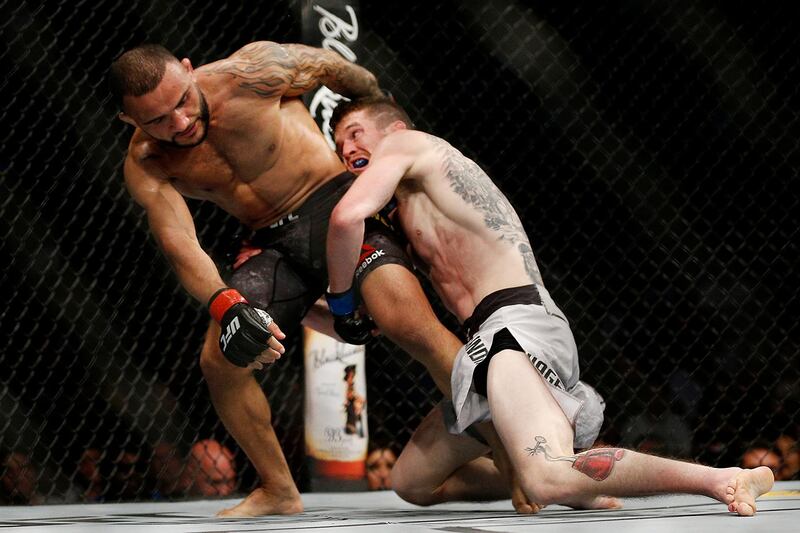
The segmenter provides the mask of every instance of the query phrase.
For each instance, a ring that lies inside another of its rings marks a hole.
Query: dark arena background
[[[477,161],[509,196],[530,235],[547,286],[570,320],[581,353],[582,378],[595,386],[608,402],[602,442],[718,465],[737,465],[748,447],[773,447],[780,436],[796,445],[800,423],[800,337],[797,324],[800,126],[798,13],[781,3],[758,9],[753,2],[583,2],[441,0],[424,2],[359,2],[359,63],[372,71],[423,130],[439,135]],[[125,49],[145,41],[161,43],[197,65],[223,58],[251,41],[303,42],[302,2],[107,1],[43,2],[0,0],[2,127],[0,134],[0,285],[0,446],[3,502],[18,504],[187,498],[191,491],[159,492],[156,480],[164,475],[163,455],[185,457],[194,443],[212,438],[235,453],[236,494],[244,495],[258,484],[257,475],[215,414],[198,363],[208,312],[184,292],[149,234],[143,211],[128,197],[120,168],[132,130],[117,119],[104,79],[110,62]],[[367,370],[370,440],[400,450],[440,396],[421,366],[383,340],[368,346]],[[280,363],[257,375],[270,399],[275,427],[300,490],[310,488],[303,443],[302,348],[296,339]],[[212,205],[190,202],[202,244],[222,266],[239,225]],[[459,326],[443,313],[447,326]]]

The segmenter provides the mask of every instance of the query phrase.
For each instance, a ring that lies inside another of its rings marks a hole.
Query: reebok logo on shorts
[[[369,245],[365,244],[362,247],[362,253],[359,259],[361,262],[359,266],[356,270],[355,275],[357,277],[374,261],[387,254],[383,249],[379,250]]]
[[[358,261],[364,262],[366,258],[375,253],[378,250],[372,246],[368,244],[362,244],[361,249],[361,254]]]

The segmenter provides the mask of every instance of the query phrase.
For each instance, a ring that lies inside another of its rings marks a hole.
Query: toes
[[[751,516],[755,514],[755,509],[749,504],[745,502],[742,502],[738,505],[737,510],[738,514],[742,516]]]
[[[605,502],[605,504],[606,508],[611,509],[619,509],[623,508],[622,501],[617,498],[613,497],[608,497]]]

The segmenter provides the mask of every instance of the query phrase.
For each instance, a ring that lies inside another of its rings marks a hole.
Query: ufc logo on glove
[[[273,335],[269,328],[272,323],[272,319],[266,311],[251,306],[243,296],[234,289],[225,287],[216,292],[209,302],[209,310],[211,315],[220,325],[221,329],[219,341],[219,345],[225,357],[236,366],[245,368],[256,359],[259,355],[269,348],[268,344]]]
[[[220,339],[222,346],[223,351],[225,351],[230,340],[240,327],[240,322],[238,316],[232,319],[228,326],[226,330],[222,335]]]

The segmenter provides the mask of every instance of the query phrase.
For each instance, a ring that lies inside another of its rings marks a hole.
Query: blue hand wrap
[[[336,316],[342,316],[354,313],[357,307],[356,299],[354,290],[352,288],[342,293],[326,293],[326,299],[331,313]]]

